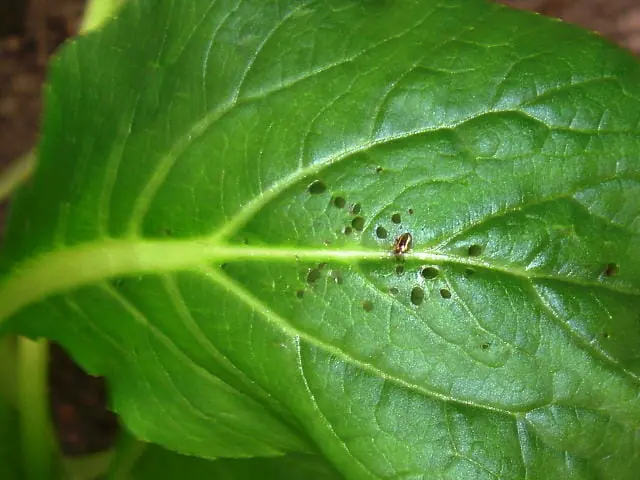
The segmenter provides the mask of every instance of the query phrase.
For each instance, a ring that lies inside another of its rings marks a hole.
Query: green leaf
[[[15,199],[1,267],[0,314],[4,330],[51,338],[66,346],[86,369],[110,378],[113,406],[136,436],[182,453],[205,457],[276,456],[291,452],[321,454],[347,478],[588,478],[633,479],[640,467],[640,317],[640,130],[640,69],[636,59],[595,36],[568,25],[480,1],[166,1],[132,1],[112,24],[67,46],[51,68],[38,171]]]
[[[181,455],[168,451],[156,446],[149,446],[138,460],[128,477],[132,480],[139,480],[165,478],[178,478],[244,480],[254,478],[261,478],[273,480],[305,479],[310,480],[340,480],[342,477],[325,465],[316,457],[305,455],[291,455],[269,459],[253,459],[233,460],[225,459],[212,461]]]

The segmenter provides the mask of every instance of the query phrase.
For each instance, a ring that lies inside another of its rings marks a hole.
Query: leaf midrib
[[[197,268],[214,263],[227,263],[241,261],[297,262],[301,260],[313,262],[320,261],[334,261],[344,263],[393,260],[394,254],[388,250],[372,249],[350,249],[231,245],[216,241],[211,237],[182,240],[107,239],[49,252],[19,264],[0,283],[0,326],[24,307],[53,295],[111,278],[121,276],[166,273]],[[437,264],[454,264],[485,269],[528,280],[554,280],[585,287],[594,287],[640,297],[640,290],[611,285],[597,281],[590,281],[567,276],[540,274],[511,266],[502,266],[477,257],[468,257],[428,250],[420,251],[415,250],[404,254],[405,259]]]

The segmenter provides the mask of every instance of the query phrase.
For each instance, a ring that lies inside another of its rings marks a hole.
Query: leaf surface
[[[58,340],[90,371],[108,376],[113,390],[113,406],[137,436],[183,453],[206,457],[278,456],[290,452],[321,454],[347,478],[635,478],[640,462],[637,444],[640,420],[640,280],[639,173],[640,70],[636,59],[592,35],[553,21],[479,1],[257,1],[177,2],[133,2],[107,27],[67,46],[51,69],[38,172],[14,202],[1,268],[0,313],[4,329]]]

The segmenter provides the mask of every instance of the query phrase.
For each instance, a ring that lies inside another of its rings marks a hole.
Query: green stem
[[[0,201],[1,201],[8,197],[22,184],[29,178],[35,169],[36,159],[35,151],[32,150],[9,165],[0,175]]]
[[[23,468],[26,480],[43,480],[53,478],[54,470],[54,456],[57,452],[49,412],[49,401],[47,376],[48,370],[48,343],[44,338],[36,341],[21,337],[18,344],[18,392]]]
[[[80,33],[85,33],[98,27],[107,19],[113,16],[124,0],[88,0],[84,11]]]
[[[116,445],[113,459],[109,467],[105,480],[121,480],[129,478],[131,470],[137,460],[146,448],[147,444],[138,440],[126,431],[127,430],[123,427]]]

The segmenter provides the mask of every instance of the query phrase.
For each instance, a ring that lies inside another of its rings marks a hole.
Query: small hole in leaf
[[[361,205],[358,203],[357,203],[352,206],[351,211],[352,214],[357,215],[360,213],[361,209]]]
[[[348,226],[344,228],[343,233],[346,235],[350,235],[352,232],[353,231],[351,227]]]
[[[411,208],[408,209],[408,214],[411,215],[415,214],[414,213],[414,210]]]
[[[333,198],[333,205],[338,208],[344,208],[346,204],[346,200],[342,197],[340,196]]]
[[[308,192],[313,195],[321,194],[326,191],[326,185],[323,181],[319,180],[315,180],[315,181],[311,183],[308,187]]]
[[[445,299],[447,299],[451,298],[451,292],[447,289],[441,289],[440,292],[441,297]]]
[[[376,229],[376,234],[377,238],[382,239],[386,239],[388,236],[388,232],[384,227],[380,226],[379,225]]]
[[[111,281],[112,286],[116,289],[119,289],[123,287],[124,283],[124,279],[122,278],[116,278],[112,280]]]
[[[320,269],[324,269],[329,264],[325,263],[320,263],[317,268]]]
[[[488,350],[490,347],[490,343],[486,342],[482,344],[481,347],[482,350]]]
[[[605,339],[607,339],[611,336],[610,335],[609,333],[605,331],[606,332],[602,332],[602,337]]]
[[[435,267],[424,267],[421,271],[421,275],[426,279],[432,279],[436,278],[439,274],[439,269]]]
[[[296,292],[296,296],[298,299],[302,299],[304,296],[304,290],[297,290]]]
[[[401,223],[401,215],[398,213],[396,213],[391,216],[391,220],[394,224],[398,224]]]
[[[358,217],[353,218],[351,224],[354,229],[358,231],[362,231],[364,228],[365,223],[365,219],[360,216],[356,216]]]
[[[466,268],[464,272],[464,276],[468,278],[472,277],[477,272],[472,268]]]
[[[228,264],[226,263],[222,263],[220,266],[220,267],[222,270],[226,270],[228,266]]]
[[[480,245],[474,244],[469,247],[467,252],[469,256],[479,256],[482,252],[482,248]]]
[[[309,270],[307,274],[306,280],[308,284],[312,284],[316,282],[317,280],[321,278],[321,273],[319,269],[315,268]]]
[[[363,309],[367,312],[371,312],[373,309],[373,304],[371,301],[367,300],[366,300],[362,302]]]
[[[613,263],[608,263],[604,271],[604,275],[608,277],[612,277],[618,274],[619,272],[619,267],[617,264]]]
[[[396,287],[393,287],[389,288],[389,293],[392,295],[396,295],[400,292],[399,291]]]
[[[379,166],[377,166],[375,171],[377,172],[375,173],[379,173],[383,171],[383,167]]]
[[[411,303],[417,306],[422,304],[424,300],[425,294],[423,289],[419,287],[414,287],[411,292],[410,297]]]
[[[341,284],[343,283],[343,279],[341,274],[339,271],[333,270],[329,272],[329,277],[332,278],[335,283],[340,285]]]
[[[396,274],[403,274],[404,272],[404,266],[402,265],[397,265],[395,269]]]
[[[168,228],[163,228],[162,230],[163,234],[168,236],[172,236],[173,234],[172,230]]]

